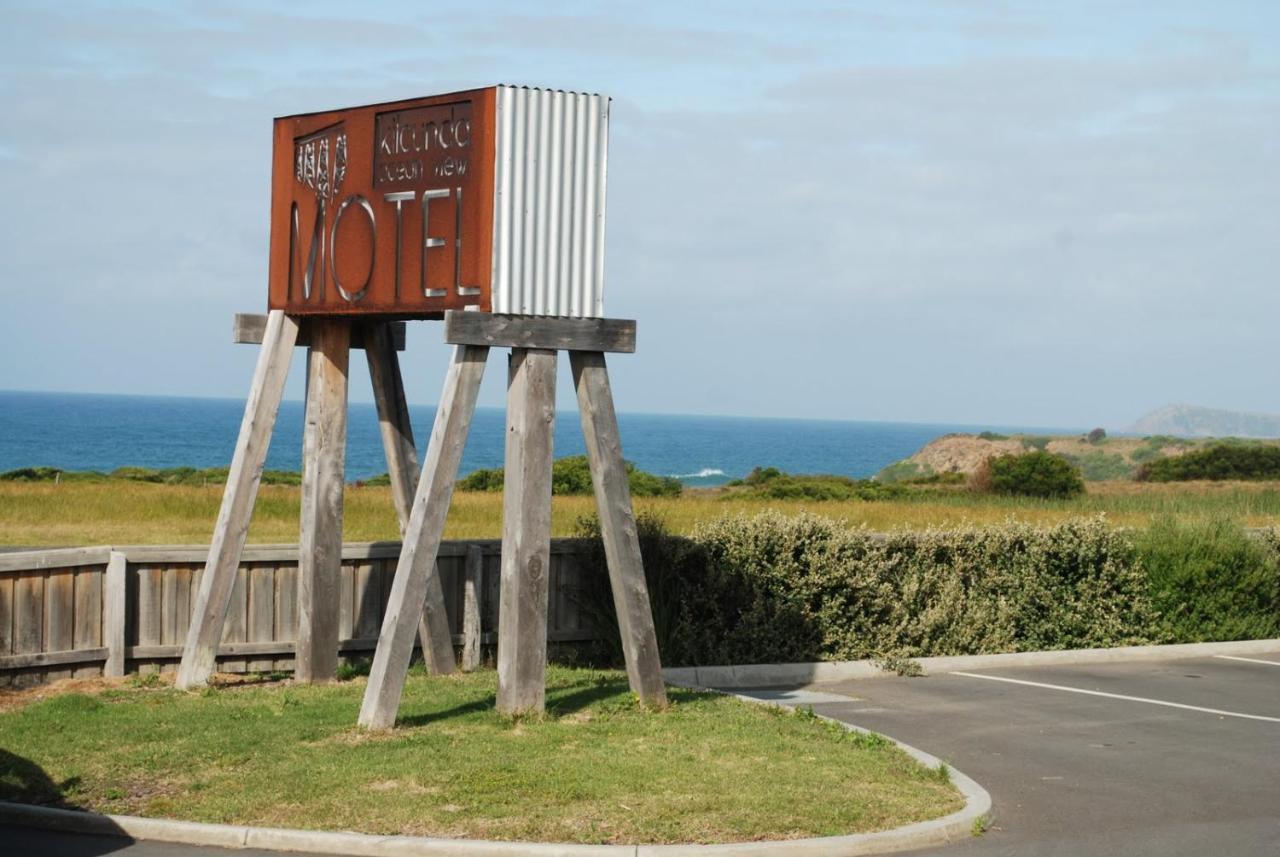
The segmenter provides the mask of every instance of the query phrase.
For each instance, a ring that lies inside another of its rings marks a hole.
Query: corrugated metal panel
[[[604,231],[609,99],[599,95],[506,86],[497,87],[492,309],[497,313],[582,317],[603,316]]]

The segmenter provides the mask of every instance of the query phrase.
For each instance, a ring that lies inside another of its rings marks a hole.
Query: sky
[[[619,411],[1043,426],[1122,426],[1169,402],[1280,413],[1280,335],[1280,3],[1129,2],[569,3],[1,2],[0,68],[0,389],[244,397],[257,349],[229,342],[232,314],[265,311],[272,117],[507,83],[592,91],[612,96],[604,311],[638,321],[638,352],[610,358]],[[412,321],[403,366],[411,402],[436,402],[448,356],[438,322]],[[505,369],[493,358],[480,404],[503,404]],[[362,360],[352,361],[351,399],[371,400]],[[300,351],[286,396],[303,395]],[[561,404],[573,402],[566,366],[559,379]]]

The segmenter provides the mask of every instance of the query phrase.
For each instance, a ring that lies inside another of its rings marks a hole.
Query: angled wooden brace
[[[420,476],[418,459],[391,323],[377,322],[365,326],[363,336],[393,497],[403,542],[408,527],[415,492]],[[444,594],[436,574],[436,585],[429,584],[426,596],[429,603],[418,623],[418,633],[428,674],[451,674],[456,667],[448,623],[429,625],[426,615],[445,616]]]
[[[457,346],[449,368],[410,515],[359,718],[360,725],[373,729],[388,728],[394,724],[412,652],[412,642],[425,606],[427,627],[448,627],[445,614],[433,615],[428,592],[433,588],[441,592],[438,603],[443,609],[443,598],[436,560],[460,461],[469,430],[489,349],[482,346]],[[453,657],[451,641],[448,656]]]
[[[214,670],[217,651],[258,488],[298,332],[298,322],[280,310],[273,310],[268,315],[259,356],[201,583],[184,647],[176,683],[179,688],[191,688],[205,683]]]

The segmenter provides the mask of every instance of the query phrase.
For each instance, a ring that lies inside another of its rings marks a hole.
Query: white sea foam
[[[717,476],[722,476],[726,475],[723,470],[716,468],[704,468],[696,473],[680,474],[675,474],[672,478],[681,479],[705,478]]]

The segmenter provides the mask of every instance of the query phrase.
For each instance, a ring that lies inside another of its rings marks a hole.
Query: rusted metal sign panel
[[[294,314],[434,317],[449,309],[473,308],[500,313],[580,317],[602,317],[604,211],[609,100],[598,95],[502,86],[275,120],[269,306]]]

